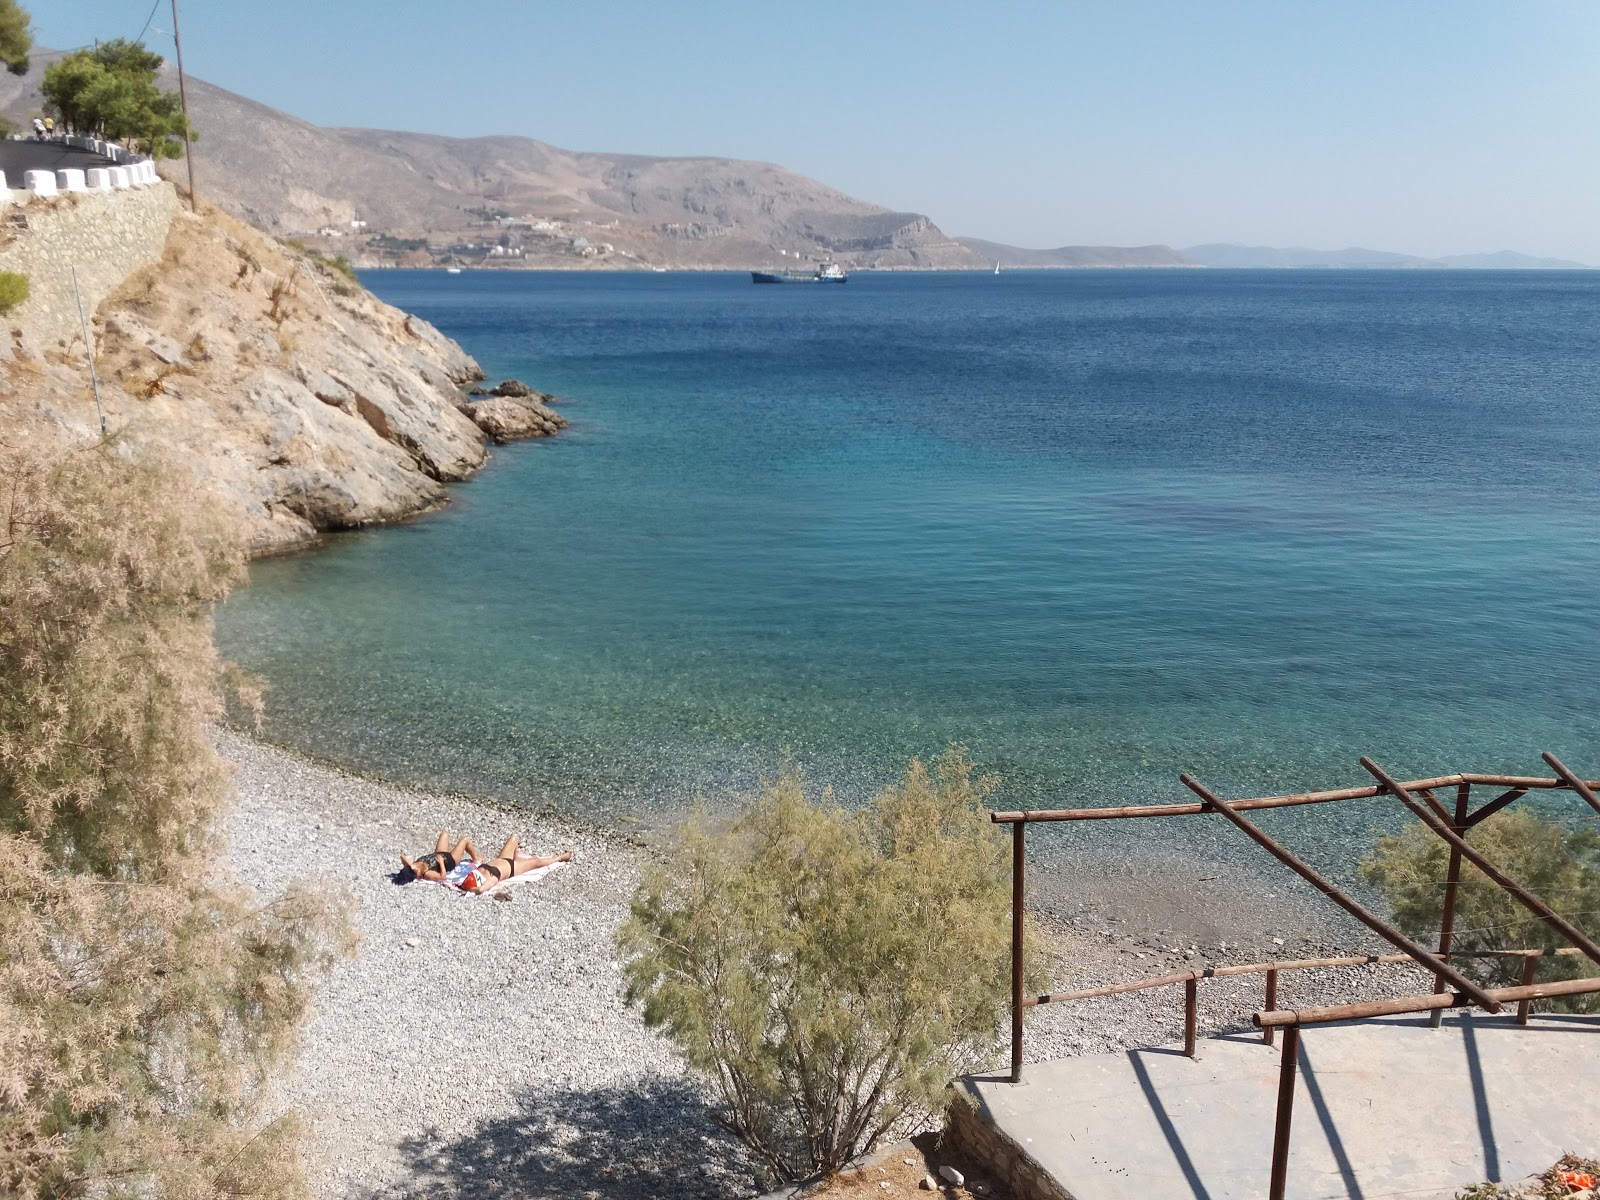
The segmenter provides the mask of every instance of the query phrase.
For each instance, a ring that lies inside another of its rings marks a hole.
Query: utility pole
[[[186,88],[179,30],[177,0],[171,0],[174,29],[173,31],[180,91],[180,102],[184,126],[183,131],[189,185],[191,213],[197,211],[197,197],[195,189],[193,160],[186,95]]]

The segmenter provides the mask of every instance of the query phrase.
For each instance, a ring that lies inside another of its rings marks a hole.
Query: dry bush
[[[1591,827],[1574,829],[1542,820],[1526,809],[1498,812],[1467,832],[1466,839],[1503,871],[1591,936],[1600,933],[1600,832]],[[1383,838],[1361,866],[1362,877],[1387,895],[1401,930],[1425,943],[1438,938],[1450,851],[1449,844],[1418,822],[1397,836]],[[1453,949],[1459,953],[1529,948],[1554,949],[1567,944],[1561,935],[1510,897],[1469,862],[1463,861],[1458,889]],[[1463,958],[1454,963],[1469,977],[1492,988],[1517,985],[1523,960],[1515,957]],[[1597,969],[1583,957],[1546,957],[1539,966],[1540,981],[1593,976]],[[1583,995],[1543,1001],[1539,1004],[1574,1011],[1600,1011],[1600,995]]]
[[[988,1061],[1009,984],[1010,891],[1006,846],[982,807],[994,781],[973,776],[973,764],[953,749],[928,769],[918,762],[860,813],[843,810],[827,794],[812,802],[795,771],[768,782],[728,828],[713,832],[702,813],[686,823],[665,859],[650,872],[633,901],[631,918],[619,933],[630,1000],[643,1002],[646,1023],[664,1027],[692,1065],[711,1078],[733,1127],[780,1180],[834,1171],[878,1143],[890,1130],[942,1110],[951,1077]]]
[[[206,739],[206,722],[218,715],[227,667],[214,652],[209,613],[244,569],[239,530],[188,477],[102,444],[50,461],[0,449],[0,801],[0,1192],[24,1200],[71,1196],[303,1195],[292,1122],[262,1128],[253,1116],[263,1080],[290,1047],[308,1004],[310,982],[349,942],[343,897],[302,886],[262,906],[220,867],[216,826],[230,795],[229,774]]]

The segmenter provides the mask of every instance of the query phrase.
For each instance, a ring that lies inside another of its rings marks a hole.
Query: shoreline
[[[306,875],[329,877],[351,889],[361,948],[319,987],[296,1061],[285,1066],[267,1113],[298,1109],[308,1126],[307,1157],[312,1190],[322,1198],[517,1192],[530,1196],[747,1198],[763,1190],[738,1141],[715,1122],[712,1101],[669,1044],[621,1000],[622,974],[611,941],[652,850],[620,831],[462,795],[444,795],[377,781],[221,727],[213,734],[220,754],[236,766],[237,803],[226,824],[229,862],[241,882],[267,895]],[[1180,886],[1163,900],[1155,860],[1091,884],[1035,889],[1030,902],[1055,988],[1091,986],[1230,961],[1368,951],[1371,936],[1320,920],[1257,945],[1209,936],[1209,929],[1245,929],[1256,912],[1253,886],[1203,895]],[[1027,1022],[1026,1059],[1032,1061],[1175,1043],[1182,1037],[1182,990],[1163,989],[1033,1010]],[[391,883],[399,855],[425,849],[441,827],[489,844],[515,831],[534,854],[574,849],[570,867],[508,893],[505,902],[461,895],[433,885]],[[1359,967],[1286,975],[1280,996],[1286,1007],[1422,991],[1399,968]],[[1201,993],[1201,1035],[1243,1028],[1260,1001],[1258,979],[1209,980]]]

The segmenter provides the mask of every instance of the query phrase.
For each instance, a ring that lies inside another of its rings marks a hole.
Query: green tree
[[[0,0],[0,60],[9,72],[15,75],[27,74],[30,66],[29,56],[32,48],[32,39],[29,14],[13,0]]]
[[[899,1121],[940,1111],[952,1076],[989,1060],[1009,982],[1009,876],[1005,843],[988,820],[982,803],[995,781],[973,776],[973,764],[954,748],[928,769],[914,761],[901,780],[860,812],[845,811],[827,793],[814,802],[793,770],[766,784],[731,824],[715,832],[702,812],[689,820],[640,888],[620,937],[630,1000],[643,1003],[646,1023],[665,1028],[692,1065],[710,1077],[734,1127],[776,1177],[786,1179],[835,1170],[875,1145]]]
[[[157,158],[174,158],[182,155],[185,126],[178,93],[160,90],[155,83],[164,59],[139,43],[118,39],[71,54],[46,68],[41,86],[42,95],[60,119],[78,131],[110,139],[131,141]]]
[[[1574,829],[1542,820],[1529,810],[1504,810],[1471,829],[1466,836],[1474,848],[1576,925],[1590,934],[1600,932],[1600,832],[1588,826]],[[1451,847],[1418,822],[1397,836],[1382,838],[1360,868],[1362,877],[1388,897],[1401,930],[1425,943],[1438,937]],[[1453,946],[1458,953],[1530,948],[1555,949],[1565,944],[1560,935],[1523,907],[1465,860],[1458,888]],[[1462,958],[1455,963],[1465,974],[1488,986],[1512,986],[1518,982],[1523,960],[1515,957]],[[1545,958],[1538,973],[1541,981],[1587,977],[1600,973],[1585,957]],[[1600,1011],[1600,997],[1590,995],[1543,1002],[1576,1011]]]
[[[255,1110],[270,1071],[292,1045],[315,977],[350,941],[339,895],[299,886],[263,905],[226,873],[217,828],[230,794],[227,769],[206,740],[227,672],[212,644],[209,612],[243,570],[239,532],[189,475],[131,457],[117,444],[101,444],[50,461],[0,448],[0,717],[0,1022],[0,1195],[35,1200],[82,1196],[297,1196],[303,1194],[292,1121],[262,1125]]]

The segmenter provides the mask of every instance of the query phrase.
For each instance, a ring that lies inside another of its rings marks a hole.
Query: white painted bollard
[[[156,181],[154,177],[153,164],[148,160],[143,160],[134,165],[136,185],[141,187],[150,185]]]
[[[35,196],[42,197],[51,197],[57,194],[56,177],[53,172],[46,170],[31,170],[24,173],[24,187]]]
[[[113,189],[124,190],[132,186],[129,170],[126,166],[118,166],[109,169],[110,178]]]
[[[110,191],[112,187],[110,177],[110,171],[106,168],[91,168],[85,172],[87,189],[96,192]]]
[[[82,169],[67,168],[56,171],[57,182],[59,190],[66,192],[82,192],[87,190],[85,174]]]
[[[3,171],[0,171],[0,206],[9,206],[12,202],[12,196]]]

